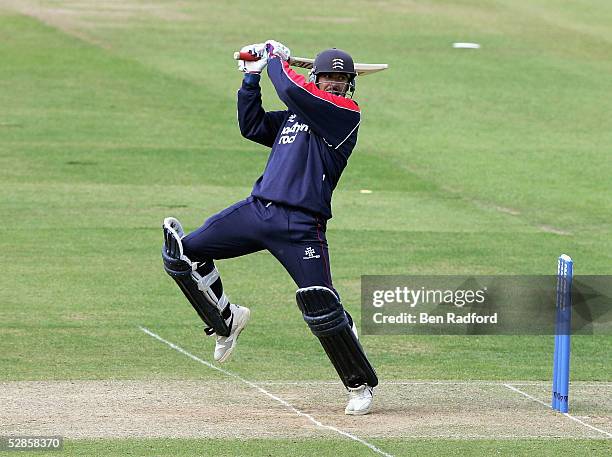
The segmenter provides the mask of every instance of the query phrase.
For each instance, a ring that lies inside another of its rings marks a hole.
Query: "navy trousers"
[[[266,201],[251,196],[227,208],[207,219],[205,224],[182,239],[185,253],[192,261],[207,262],[210,267],[214,260],[238,257],[265,249],[277,258],[291,276],[299,288],[317,285],[327,287],[337,293],[333,287],[326,235],[326,221],[319,216],[297,208]]]

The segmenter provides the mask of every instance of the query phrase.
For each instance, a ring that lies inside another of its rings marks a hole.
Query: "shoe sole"
[[[224,363],[231,355],[234,349],[240,334],[248,322],[250,318],[250,311],[248,308],[244,308],[248,311],[243,315],[243,319],[238,324],[236,331],[236,335],[232,342],[232,344],[228,350],[224,354],[217,362]]]

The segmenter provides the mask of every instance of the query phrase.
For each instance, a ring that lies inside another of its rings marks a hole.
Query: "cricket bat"
[[[387,69],[389,64],[376,64],[354,63],[354,68],[358,75],[365,75],[370,74]],[[312,69],[314,61],[314,59],[299,57],[289,57],[289,63],[291,66],[308,69]],[[237,60],[254,61],[259,60],[259,57],[253,55],[247,52],[234,52],[234,59]]]

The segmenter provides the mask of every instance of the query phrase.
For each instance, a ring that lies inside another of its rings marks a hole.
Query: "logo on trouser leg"
[[[320,258],[320,255],[316,255],[315,250],[311,247],[310,246],[306,248],[305,251],[303,259],[315,259]]]

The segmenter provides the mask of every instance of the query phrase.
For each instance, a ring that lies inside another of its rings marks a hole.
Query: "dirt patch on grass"
[[[0,383],[0,427],[4,434],[46,435],[57,434],[70,438],[189,437],[272,438],[330,436],[333,432],[316,426],[308,419],[246,384],[236,381],[50,381]],[[438,437],[468,439],[486,438],[491,439],[542,437],[605,438],[602,434],[511,391],[501,383],[408,382],[383,384],[377,389],[373,414],[355,418],[344,415],[345,395],[342,385],[334,383],[260,383],[264,389],[324,424],[332,426],[361,437],[384,438]],[[574,394],[578,417],[603,430],[612,431],[611,384],[574,386]],[[547,393],[543,385],[527,385],[530,394],[544,397]]]
[[[112,46],[103,39],[103,34],[93,32],[99,27],[125,27],[150,21],[167,22],[184,22],[194,20],[190,15],[180,10],[185,6],[180,2],[170,2],[155,4],[144,4],[122,0],[99,2],[67,1],[61,2],[17,0],[0,0],[0,10],[14,11],[20,14],[34,18],[47,25],[87,43],[109,50]]]
[[[300,19],[309,22],[321,23],[340,24],[350,24],[354,23],[359,22],[359,19],[354,17],[327,16],[305,16]]]
[[[105,49],[109,49],[110,45],[92,35],[86,31],[89,27],[86,21],[86,16],[78,10],[56,6],[46,5],[42,3],[35,3],[24,0],[0,0],[0,8],[4,8],[35,19],[46,25],[59,30],[82,41]]]
[[[186,5],[182,2],[164,2],[156,4],[151,2],[145,4],[126,0],[108,0],[104,2],[92,1],[87,2],[79,1],[66,1],[60,2],[54,1],[0,0],[0,6],[28,15],[35,16],[43,20],[52,22],[59,17],[90,22],[121,21],[140,21],[150,19],[157,19],[163,21],[179,22],[192,20],[190,15],[182,11]]]

